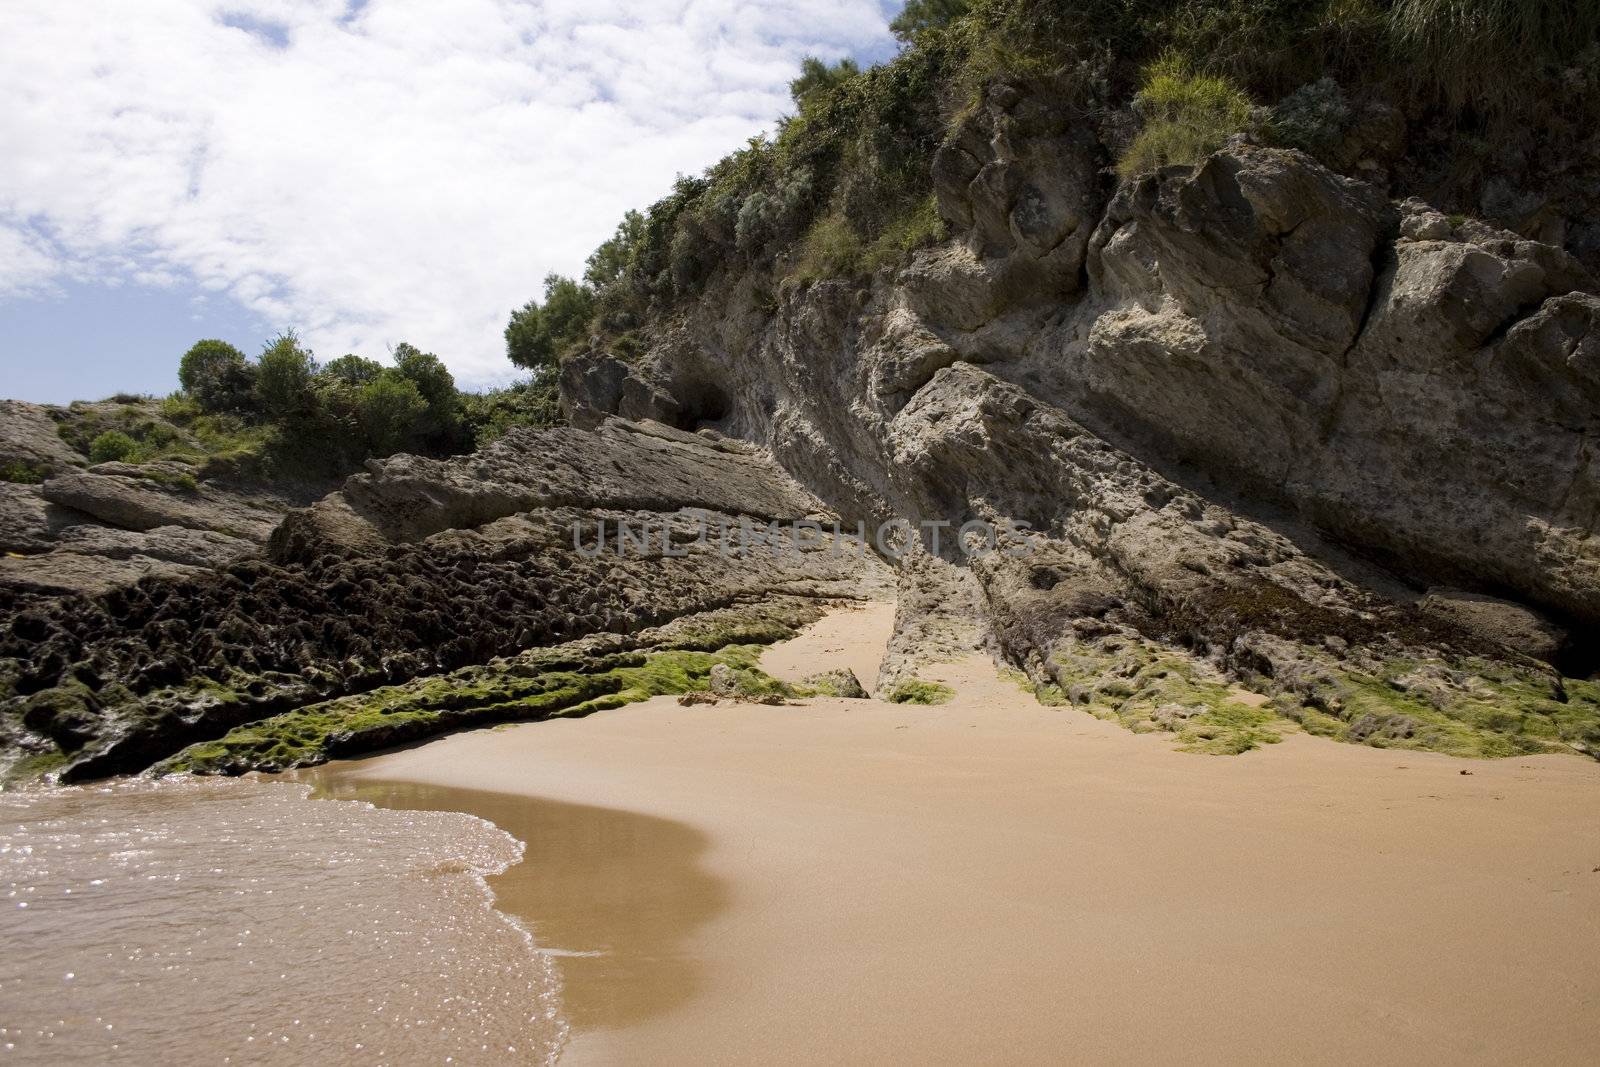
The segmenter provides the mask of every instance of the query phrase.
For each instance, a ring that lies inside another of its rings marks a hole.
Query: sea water
[[[280,781],[174,779],[0,793],[0,1063],[305,1063],[550,1063],[564,1042],[558,971],[519,924],[494,909],[485,878],[518,861],[522,845],[486,821],[458,813],[381,810],[360,802],[310,799],[308,787]]]

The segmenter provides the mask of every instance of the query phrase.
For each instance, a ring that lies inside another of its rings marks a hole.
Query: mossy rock
[[[887,698],[891,703],[935,706],[949,703],[956,695],[955,690],[943,684],[915,678],[910,678],[897,683],[888,693]]]
[[[849,699],[868,699],[869,695],[852,670],[845,668],[811,675],[802,681],[800,689],[810,695]]]
[[[1240,754],[1281,740],[1282,724],[1274,710],[1242,701],[1221,677],[1187,654],[1135,638],[1115,637],[1099,644],[1077,643],[1055,655],[1053,692],[1087,707],[1095,716],[1118,722],[1136,732],[1168,732],[1175,735],[1182,750],[1210,754]]]
[[[716,668],[729,672],[748,700],[788,692],[787,687],[753,667],[763,646],[737,643],[713,652],[672,650],[576,656],[570,651],[545,649],[514,660],[379,689],[363,695],[321,702],[234,729],[218,740],[193,745],[153,768],[156,773],[240,774],[250,770],[281,771],[438,736],[453,730],[504,723],[578,717],[657,696],[705,691]]]

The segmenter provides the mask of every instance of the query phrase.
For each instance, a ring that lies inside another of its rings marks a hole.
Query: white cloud
[[[0,18],[0,300],[69,278],[171,285],[190,278],[203,290],[226,293],[279,326],[296,326],[320,354],[379,353],[402,338],[439,352],[465,382],[482,382],[506,376],[500,333],[509,310],[537,294],[547,271],[573,273],[629,207],[641,207],[668,192],[673,174],[696,172],[765,127],[788,106],[786,84],[804,53],[834,56],[884,43],[887,4],[874,0],[454,0],[446,4],[416,0],[242,0],[236,4],[192,0],[5,0]]]

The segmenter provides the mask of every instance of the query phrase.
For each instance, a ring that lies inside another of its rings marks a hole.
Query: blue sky
[[[0,265],[0,395],[47,402],[174,389],[176,358],[198,337],[221,336],[251,353],[281,329],[293,327],[325,358],[352,351],[379,358],[402,339],[438,353],[468,388],[510,380],[499,333],[511,308],[536,295],[545,272],[575,273],[628,207],[645,206],[667,191],[675,173],[699,171],[788,110],[786,85],[806,53],[876,62],[894,52],[886,26],[899,0],[460,0],[443,5],[421,0],[144,0],[137,6],[106,0],[7,0],[0,14]]]

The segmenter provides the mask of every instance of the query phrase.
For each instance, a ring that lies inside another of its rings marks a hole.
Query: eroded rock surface
[[[29,606],[70,594],[102,594],[146,578],[186,576],[260,555],[272,531],[291,508],[305,501],[302,489],[279,490],[214,478],[191,465],[172,462],[89,464],[89,459],[64,439],[54,416],[65,410],[10,400],[0,402],[0,511],[0,624]],[[117,410],[119,405],[108,402],[84,407]]]
[[[937,155],[933,186],[952,238],[872,277],[799,285],[757,262],[723,270],[696,303],[645,329],[649,348],[633,360],[596,350],[566,361],[560,381],[572,430],[514,434],[475,456],[443,461],[394,456],[272,529],[265,559],[226,564],[227,536],[258,544],[268,524],[222,525],[116,471],[56,474],[40,488],[0,495],[15,544],[70,544],[62,514],[97,515],[126,533],[95,534],[98,557],[128,556],[194,570],[22,610],[0,638],[5,741],[16,771],[55,767],[71,779],[169,764],[222,771],[290,765],[483,720],[575,713],[626,693],[701,690],[748,667],[715,651],[752,640],[748,612],[788,604],[759,635],[791,632],[817,601],[895,585],[900,603],[877,692],[912,699],[924,663],[984,648],[1021,673],[1041,698],[1166,735],[1194,751],[1235,753],[1275,741],[1289,724],[1346,741],[1481,755],[1600,751],[1600,492],[1594,460],[1600,404],[1600,296],[1583,266],[1559,249],[1384,195],[1301,154],[1238,143],[1206,160],[1111,187],[1090,129],[1024,87],[994,86]],[[873,527],[897,521],[925,532],[892,552],[898,572],[824,542],[802,551],[756,542],[729,556],[701,536],[707,526],[836,518]],[[685,651],[650,628],[702,624],[705,658],[659,682],[635,659]],[[595,552],[601,523],[667,531],[639,555]],[[950,533],[976,521],[997,532],[987,547]]]
[[[631,366],[596,352],[569,366],[567,407],[583,421],[645,400],[664,418],[757,442],[847,519],[1026,524],[1015,551],[975,559],[954,548],[912,554],[901,567],[901,608],[882,683],[914,673],[918,657],[985,643],[1048,696],[1216,752],[1270,742],[1284,717],[1340,739],[1481,754],[1555,750],[1600,753],[1600,692],[1591,679],[1600,617],[1600,487],[1593,464],[1600,398],[1600,299],[1586,270],[1562,250],[1384,196],[1299,154],[1238,144],[1206,160],[1105,190],[1094,181],[1096,150],[1067,121],[1038,122],[1024,91],[991,96],[935,164],[938,205],[957,236],[868,285],[839,281],[785,288],[771,316],[732,313],[750,279],[730,276]]]
[[[182,577],[151,579],[98,596],[65,598],[19,614],[0,639],[0,660],[8,665],[3,723],[11,756],[26,768],[52,767],[69,780],[142,770],[190,745],[219,739],[238,727],[329,700],[426,678],[598,634],[624,635],[714,611],[790,598],[789,602],[857,596],[884,582],[878,561],[826,539],[792,550],[764,535],[827,509],[749,445],[714,441],[662,427],[610,425],[600,434],[518,431],[473,457],[437,462],[405,456],[382,461],[315,506],[289,518],[273,537],[273,556]],[[361,736],[391,737],[376,726]],[[619,526],[632,536],[619,546]]]

